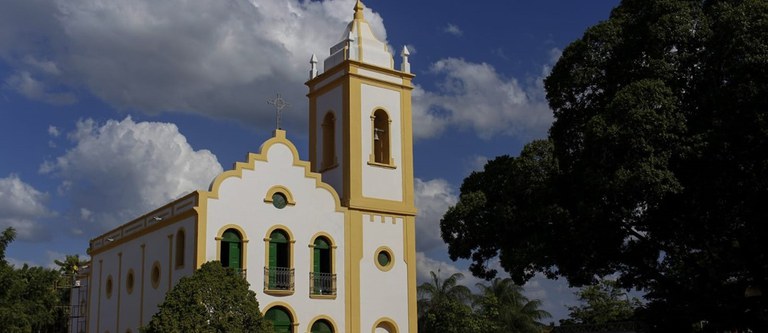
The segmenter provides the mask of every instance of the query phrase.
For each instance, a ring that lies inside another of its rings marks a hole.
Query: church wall
[[[183,276],[191,275],[194,270],[194,238],[196,217],[192,215],[121,243],[109,249],[94,255],[92,259],[91,282],[89,309],[89,326],[93,332],[125,332],[129,329],[135,333],[141,325],[148,323],[169,290]],[[182,227],[185,231],[184,267],[175,267],[174,257],[176,232]],[[160,275],[157,284],[152,283],[152,269],[156,262],[160,269]],[[128,292],[128,275],[132,270],[134,277],[132,292]],[[111,296],[107,298],[107,281],[111,276],[112,282]]]
[[[408,332],[408,298],[408,277],[405,259],[403,225],[404,221],[402,217],[363,214],[363,253],[360,265],[361,331],[366,332],[372,330],[374,324],[384,318],[395,322],[402,332]],[[392,266],[386,271],[382,270],[376,263],[377,250],[384,247],[392,253]]]
[[[258,157],[252,167],[244,167],[240,176],[231,176],[221,181],[216,192],[218,199],[209,198],[207,205],[206,261],[219,259],[219,242],[215,239],[228,228],[235,228],[244,234],[245,256],[242,260],[247,270],[247,279],[256,295],[263,313],[275,304],[289,307],[296,315],[295,321],[299,323],[296,332],[307,332],[313,318],[327,316],[340,326],[345,323],[344,244],[344,228],[345,212],[326,188],[319,188],[315,178],[307,177],[307,168],[303,165],[294,165],[293,154],[294,148],[281,143],[275,143],[267,147],[267,163]],[[291,248],[295,282],[293,292],[280,291],[279,293],[264,292],[264,267],[268,265],[268,238],[274,228],[282,228],[288,232],[293,242]],[[332,252],[335,270],[337,293],[335,299],[316,299],[310,297],[311,247],[315,236],[320,233],[328,235],[336,247]],[[279,209],[265,200],[271,188],[276,186],[286,189],[296,204]],[[337,327],[338,332],[349,331],[342,327]],[[251,160],[257,155],[251,154]]]
[[[366,84],[361,85],[361,111],[359,115],[361,123],[361,136],[363,140],[362,151],[363,158],[360,162],[362,166],[362,177],[366,180],[362,184],[362,193],[364,197],[397,201],[403,201],[403,182],[402,147],[399,140],[402,136],[401,125],[401,99],[400,92],[393,90]],[[392,169],[383,167],[368,165],[369,159],[373,152],[373,129],[371,116],[378,108],[386,111],[391,120],[390,127],[390,154],[396,168]]]

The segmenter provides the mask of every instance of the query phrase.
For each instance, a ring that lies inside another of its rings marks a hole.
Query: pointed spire
[[[354,8],[355,12],[354,17],[355,20],[360,20],[364,19],[363,13],[364,7],[361,1],[359,0],[357,0]]]
[[[315,78],[318,74],[317,65],[318,61],[317,58],[313,52],[310,62],[311,66],[309,78],[310,80]]]
[[[402,61],[401,66],[401,71],[403,72],[410,73],[410,64],[408,58],[410,54],[410,52],[407,47],[408,46],[404,46],[401,52]]]

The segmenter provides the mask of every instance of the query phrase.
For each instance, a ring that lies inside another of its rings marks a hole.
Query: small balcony
[[[310,296],[336,296],[336,274],[315,272],[310,272]]]
[[[294,269],[285,267],[264,267],[264,291],[269,293],[278,294],[292,294],[294,290]]]

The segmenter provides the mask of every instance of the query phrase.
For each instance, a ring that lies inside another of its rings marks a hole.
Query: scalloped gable
[[[288,166],[293,166],[304,167],[304,177],[314,179],[316,188],[326,190],[332,195],[337,212],[343,212],[347,210],[342,205],[338,193],[328,184],[323,182],[320,174],[311,171],[310,162],[301,160],[296,146],[287,138],[285,130],[275,130],[273,137],[264,142],[259,149],[259,153],[248,153],[248,162],[238,162],[234,164],[234,169],[228,170],[215,177],[210,186],[208,191],[198,191],[200,195],[202,204],[204,198],[215,199],[219,199],[219,191],[223,182],[229,178],[242,178],[243,170],[255,170],[256,161],[269,162],[273,160],[278,159],[280,154],[290,154],[292,160]]]

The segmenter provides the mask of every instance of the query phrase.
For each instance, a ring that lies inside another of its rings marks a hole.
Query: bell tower
[[[364,5],[358,0],[355,5],[353,19],[344,30],[338,43],[330,47],[330,54],[323,62],[323,71],[319,70],[317,56],[311,55],[309,76],[309,154],[312,170],[321,174],[323,181],[333,186],[351,216],[345,229],[346,259],[349,263],[347,275],[347,331],[416,332],[415,219],[411,96],[413,87],[407,48],[403,48],[400,55],[402,60],[399,69],[395,68],[393,56],[387,44],[376,38],[364,16]]]

